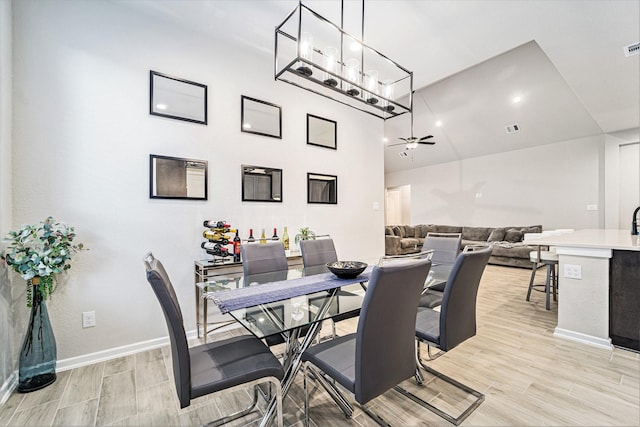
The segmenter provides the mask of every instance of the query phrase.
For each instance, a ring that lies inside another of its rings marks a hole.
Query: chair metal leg
[[[304,401],[304,426],[307,427],[309,426],[309,406],[308,397],[307,378],[307,374],[308,372],[307,367],[307,363],[303,363],[303,379]]]
[[[545,293],[546,303],[546,310],[550,310],[550,292],[551,282],[552,268],[553,268],[552,264],[547,264],[546,269]]]
[[[354,410],[353,406],[350,403],[338,389],[336,385],[333,384],[329,381],[318,371],[310,366],[307,366],[307,368],[313,375],[316,380],[324,389],[327,392],[337,405],[343,412],[348,420],[352,417]]]
[[[526,300],[527,301],[531,300],[530,299],[531,291],[532,291],[535,277],[535,274],[538,267],[538,264],[534,262],[532,268],[531,276],[530,277],[530,281],[527,293]]]
[[[381,416],[374,412],[366,406],[365,405],[361,405],[361,407],[365,413],[379,425],[385,427],[391,427],[391,425],[381,417]]]
[[[424,378],[418,366],[416,366],[416,370],[414,376],[415,380],[418,385],[422,385],[424,381]]]
[[[442,380],[467,393],[475,397],[474,401],[459,415],[456,417],[436,407],[430,403],[425,401],[399,386],[394,387],[394,389],[406,397],[435,413],[453,424],[458,425],[472,413],[484,400],[485,395],[463,384],[452,378],[425,365],[423,361],[419,358],[418,359],[420,366],[428,372]]]
[[[559,265],[553,263],[552,268],[552,275],[553,283],[552,281],[553,287],[552,285],[553,299],[555,301],[557,301],[557,297],[558,277],[558,272],[559,268],[555,268]]]
[[[354,408],[350,403],[338,389],[334,384],[327,380],[323,374],[305,363],[304,368],[303,386],[305,395],[305,419],[304,423],[305,427],[308,427],[309,423],[308,406],[308,393],[307,378],[308,372],[311,372],[316,380],[330,396],[345,415],[349,419],[353,416]],[[379,415],[364,405],[360,405],[363,411],[380,426],[389,427],[392,426]]]
[[[204,426],[211,427],[217,427],[245,416],[253,411],[256,407],[259,394],[258,388],[261,383],[268,382],[274,385],[276,390],[277,422],[277,427],[282,427],[283,423],[282,404],[282,392],[279,379],[273,377],[259,379],[233,387],[226,389],[226,391],[230,391],[237,389],[245,388],[252,385],[254,386],[254,393],[252,403],[247,408],[208,423]],[[261,426],[266,425],[266,416],[262,421]]]

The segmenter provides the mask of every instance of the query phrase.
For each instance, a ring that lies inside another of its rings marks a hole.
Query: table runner
[[[352,279],[342,279],[329,272],[290,280],[286,280],[222,291],[206,292],[204,296],[215,303],[223,314],[239,309],[282,300],[327,290],[355,283],[369,281],[373,266],[369,265],[360,275]]]

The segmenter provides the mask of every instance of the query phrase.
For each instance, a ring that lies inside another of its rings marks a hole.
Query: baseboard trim
[[[18,371],[14,371],[7,379],[0,388],[0,408],[6,402],[11,394],[17,386],[18,382]]]
[[[554,331],[554,336],[558,336],[567,339],[602,348],[612,350],[613,348],[611,341],[611,339],[605,339],[569,330],[557,327],[556,327]]]
[[[57,361],[56,372],[60,372],[105,361],[157,348],[163,347],[169,345],[169,336],[163,337],[122,346],[70,358],[59,360]],[[197,332],[195,329],[187,333],[187,339],[197,338]]]

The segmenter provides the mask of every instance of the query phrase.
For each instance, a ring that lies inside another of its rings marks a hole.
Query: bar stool
[[[558,256],[553,247],[551,250],[541,250],[541,246],[538,246],[538,250],[530,252],[530,259],[532,263],[532,271],[526,299],[526,302],[530,300],[531,291],[534,290],[544,292],[546,293],[546,309],[550,311],[550,293],[553,292],[553,300],[557,302],[557,276]],[[546,265],[546,279],[544,285],[536,285],[534,282],[536,271],[540,266],[540,264]]]

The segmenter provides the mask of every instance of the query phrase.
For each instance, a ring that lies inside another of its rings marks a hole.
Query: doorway
[[[385,191],[385,225],[394,225],[411,224],[411,185],[405,185],[403,186],[388,188]]]
[[[623,229],[630,229],[632,220],[631,216],[636,207],[640,206],[640,142],[635,143],[620,145],[619,150],[619,157],[620,161],[619,166],[619,228]]]

